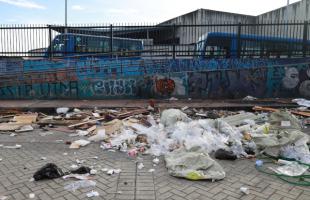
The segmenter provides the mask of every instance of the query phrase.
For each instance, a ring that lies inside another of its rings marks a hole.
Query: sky
[[[252,15],[258,15],[278,8],[286,5],[288,0],[68,0],[68,24],[84,24],[107,23],[159,23],[183,14],[202,8],[221,11]],[[65,0],[0,0],[0,24],[64,24],[64,4]],[[290,0],[291,4],[301,0]]]

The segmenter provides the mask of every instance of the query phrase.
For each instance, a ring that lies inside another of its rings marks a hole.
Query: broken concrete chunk
[[[20,129],[14,131],[17,132],[27,132],[32,131],[35,129],[30,125],[27,125],[20,127]]]
[[[22,115],[14,116],[13,121],[20,124],[31,124],[36,122],[37,121],[38,115],[37,113],[32,113],[34,114],[26,114]]]
[[[23,126],[22,124],[10,123],[1,123],[0,126],[0,131],[14,131],[19,129]]]

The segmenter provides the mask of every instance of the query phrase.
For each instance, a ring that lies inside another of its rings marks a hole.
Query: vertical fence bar
[[[110,24],[110,57],[113,58],[113,24]]]
[[[239,22],[238,25],[237,41],[237,57],[240,58],[241,56],[241,22]]]
[[[49,39],[48,56],[50,58],[52,58],[53,51],[52,53],[53,50],[52,45],[52,34],[51,25],[48,25]]]
[[[308,21],[306,21],[304,22],[303,33],[303,57],[306,57],[307,51],[307,44],[308,28]]]
[[[173,28],[173,59],[176,59],[176,26],[174,23]]]

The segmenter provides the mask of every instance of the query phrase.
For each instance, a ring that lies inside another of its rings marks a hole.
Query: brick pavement
[[[69,146],[58,140],[66,141],[76,139],[68,137],[67,134],[54,132],[52,135],[44,136],[39,135],[39,131],[28,133],[21,133],[15,137],[11,137],[6,134],[0,134],[0,144],[7,145],[22,144],[22,149],[6,149],[0,148],[0,181],[0,196],[5,195],[12,199],[28,199],[29,193],[35,193],[37,199],[42,199],[46,200],[51,199],[65,200],[86,199],[86,193],[93,189],[99,192],[100,196],[92,199],[106,199],[110,200],[115,199],[129,199],[188,200],[204,200],[208,199],[217,200],[225,199],[230,200],[234,200],[238,199],[249,200],[269,199],[274,200],[310,200],[310,187],[305,187],[293,186],[283,182],[273,177],[267,176],[256,171],[254,167],[254,161],[247,160],[229,161],[221,161],[219,162],[225,169],[227,176],[224,180],[218,182],[202,181],[195,182],[176,178],[169,176],[162,158],[159,165],[155,167],[152,164],[152,156],[142,156],[145,167],[141,170],[137,169],[135,161],[127,157],[126,153],[104,151],[99,148],[99,143],[93,143],[87,146],[77,150],[70,150]],[[73,181],[60,179],[37,182],[31,182],[29,181],[35,171],[48,162],[53,162],[63,169],[67,171],[77,158],[81,160],[86,160],[85,166],[93,166],[100,171],[94,178],[97,184],[95,188],[88,188],[71,192],[64,190],[64,186]],[[110,176],[99,170],[104,167],[109,168],[121,168],[123,171],[119,174]],[[242,186],[250,188],[250,195],[242,195],[238,189]],[[147,172],[151,168],[156,168],[154,173]],[[98,160],[90,158],[94,156],[99,156]],[[41,160],[41,157],[46,157],[48,160]],[[66,152],[69,155],[62,155]]]

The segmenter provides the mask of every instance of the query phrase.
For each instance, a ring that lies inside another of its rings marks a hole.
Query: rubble
[[[94,142],[100,142],[100,148],[110,152],[120,151],[126,153],[132,160],[136,160],[138,169],[144,169],[143,161],[137,161],[141,154],[148,154],[154,156],[151,163],[155,166],[159,164],[158,156],[163,156],[169,172],[172,176],[182,177],[191,180],[201,180],[205,179],[218,180],[225,178],[226,174],[222,167],[213,158],[217,159],[234,160],[241,158],[251,158],[262,153],[277,157],[279,156],[310,164],[310,154],[308,144],[309,138],[302,130],[303,126],[309,124],[310,111],[306,108],[301,111],[294,108],[283,110],[267,107],[255,106],[252,112],[241,111],[207,110],[185,106],[181,109],[168,109],[160,111],[152,102],[152,109],[143,108],[131,109],[104,109],[82,110],[67,108],[57,108],[57,115],[49,115],[41,113],[22,113],[12,114],[8,113],[0,118],[6,120],[0,124],[0,131],[11,134],[10,131],[18,132],[17,137],[25,132],[42,129],[41,136],[51,135],[55,131],[79,138],[65,141],[69,149],[78,149]],[[65,178],[74,178],[82,180],[89,180],[91,174],[99,173],[91,168],[86,176],[70,175]],[[110,175],[120,173],[121,169],[100,169]],[[0,145],[0,148],[21,148],[21,145],[11,146]],[[78,160],[77,164],[71,166],[72,170],[77,170],[82,161]],[[297,101],[307,108],[307,100]],[[265,165],[257,160],[257,168]],[[89,182],[79,182],[79,184],[94,185]],[[74,184],[67,188],[78,188]],[[148,172],[155,172],[155,169],[149,169]]]

